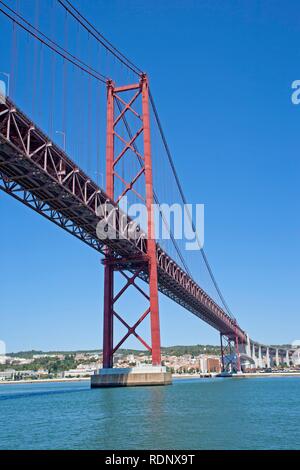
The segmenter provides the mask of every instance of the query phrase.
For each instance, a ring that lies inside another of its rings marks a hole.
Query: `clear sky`
[[[300,258],[299,242],[300,228],[299,141],[300,107],[291,103],[291,83],[300,77],[300,4],[296,1],[216,1],[168,0],[162,1],[113,0],[109,2],[100,0],[73,1],[112,42],[150,74],[152,88],[179,174],[188,199],[205,204],[205,249],[224,294],[240,324],[255,340],[267,343],[285,343],[300,338],[300,302],[299,298]],[[2,192],[0,198],[1,228],[0,235],[1,257],[0,338],[6,342],[8,351],[26,349],[89,349],[102,347],[103,268],[97,253]],[[162,345],[218,343],[218,332],[172,302],[160,297]],[[136,305],[133,296],[128,306],[129,318]],[[137,346],[133,340],[127,346]]]

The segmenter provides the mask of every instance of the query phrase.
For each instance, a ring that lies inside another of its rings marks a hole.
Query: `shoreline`
[[[6,380],[0,381],[0,385],[4,385],[25,384],[46,383],[61,383],[74,382],[89,381],[91,377],[84,377],[80,378],[76,377],[78,378],[65,378],[45,379],[38,379],[18,380],[14,381],[10,380]]]
[[[51,379],[19,380],[15,381],[7,380],[0,381],[0,386],[3,385],[31,384],[40,383],[56,383],[81,382],[90,381],[90,377],[77,377],[75,378],[59,378]],[[254,378],[258,377],[262,378],[279,377],[300,377],[300,371],[298,372],[289,372],[267,373],[244,373],[239,375],[235,375],[230,378]],[[217,378],[215,372],[213,375],[205,374],[201,375],[193,374],[173,374],[172,377],[174,379],[196,379],[213,378]]]
[[[246,378],[265,377],[300,377],[300,372],[278,372],[276,373],[244,373],[239,375],[235,375],[234,378]]]

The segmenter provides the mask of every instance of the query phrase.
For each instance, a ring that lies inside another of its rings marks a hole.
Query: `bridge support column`
[[[286,361],[285,361],[288,367],[290,364],[289,352],[287,349],[286,351]]]
[[[237,372],[241,372],[241,363],[240,356],[239,343],[239,339],[237,329],[237,325],[236,320],[234,320],[235,324],[235,336],[234,340],[235,344],[236,364]]]
[[[277,367],[279,367],[280,363],[279,356],[279,352],[278,348],[276,348],[275,357],[275,362]]]
[[[267,347],[266,352],[266,364],[267,368],[270,368],[271,367],[270,360],[270,356],[269,347]]]
[[[103,368],[112,368],[113,366],[113,316],[114,279],[113,266],[109,263],[105,263],[104,270],[104,302],[103,325]],[[107,129],[106,152],[106,189],[107,195],[114,200],[114,179],[112,170],[114,158],[114,108],[113,87],[111,82],[109,82],[107,88]],[[106,260],[110,259],[110,249],[106,248]]]
[[[237,360],[236,362],[237,368],[237,372],[241,372],[241,363],[240,359],[239,344],[238,337],[236,334],[235,340],[235,344],[236,356]]]
[[[258,366],[259,368],[263,368],[262,353],[261,345],[259,345],[258,350]]]
[[[246,337],[247,336],[246,353],[250,358],[251,356],[251,347],[249,335],[247,333]]]
[[[160,339],[159,309],[158,302],[158,290],[157,267],[156,246],[154,220],[153,197],[153,183],[152,170],[151,147],[150,122],[149,105],[149,86],[147,76],[142,76],[141,84],[142,90],[142,109],[143,117],[144,139],[145,178],[146,188],[146,201],[148,220],[147,254],[149,259],[149,275],[150,297],[151,336],[152,340],[152,364],[156,366],[161,364]]]
[[[223,337],[222,333],[220,333],[220,337],[221,353],[221,371],[224,372],[225,370],[225,363],[224,352],[223,341]]]
[[[257,358],[255,352],[255,345],[253,342],[252,347],[252,356],[251,356],[254,362],[255,366],[256,369],[258,367],[258,363]]]
[[[114,280],[113,267],[107,263],[104,268],[104,304],[103,327],[103,368],[113,368],[113,304]]]

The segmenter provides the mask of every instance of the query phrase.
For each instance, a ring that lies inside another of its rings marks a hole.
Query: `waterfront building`
[[[0,374],[0,381],[9,380],[14,380],[14,378],[16,371],[13,369],[6,369],[5,371],[1,371]]]
[[[211,355],[201,354],[199,357],[199,363],[200,373],[204,374],[209,373],[219,373],[221,370],[221,364],[219,356],[215,356]]]

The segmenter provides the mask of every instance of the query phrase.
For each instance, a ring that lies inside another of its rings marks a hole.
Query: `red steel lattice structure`
[[[120,272],[127,278],[127,283],[115,297],[114,293],[114,275],[117,268],[111,257],[111,252],[109,247],[106,252],[104,284],[104,311],[103,346],[103,368],[109,368],[113,366],[113,355],[128,337],[132,334],[152,353],[152,365],[161,365],[158,290],[156,244],[154,237],[153,190],[149,107],[149,91],[147,75],[142,75],[139,83],[116,88],[111,80],[107,85],[107,136],[106,159],[106,192],[110,199],[118,203],[129,191],[133,191],[146,204],[147,214],[147,250],[146,254],[136,259],[136,263],[142,264],[131,277],[127,276],[121,268]],[[149,306],[143,313],[132,327],[115,311],[115,303],[131,285],[148,300]],[[117,170],[117,164],[126,157],[128,151],[133,152],[141,164],[139,171],[127,183]],[[125,117],[126,113],[131,113],[141,121],[141,125],[127,142],[117,131],[117,126]],[[146,343],[136,331],[137,326],[150,314],[151,336],[151,347]],[[116,346],[113,345],[114,317],[118,318],[128,330]],[[149,288],[149,296],[134,281],[143,270],[147,270],[148,274]],[[145,197],[137,192],[134,186],[138,179],[140,179],[144,174],[145,188]],[[119,179],[124,184],[124,188],[120,195],[115,196],[115,178]],[[140,135],[143,139],[143,155],[138,152],[134,143]],[[133,108],[138,100],[142,100],[142,116]],[[118,154],[115,150],[115,139],[120,139],[123,148]],[[127,92],[135,93],[126,102],[122,95]],[[118,109],[114,102],[122,103],[123,109]],[[115,117],[115,108],[118,112]]]

